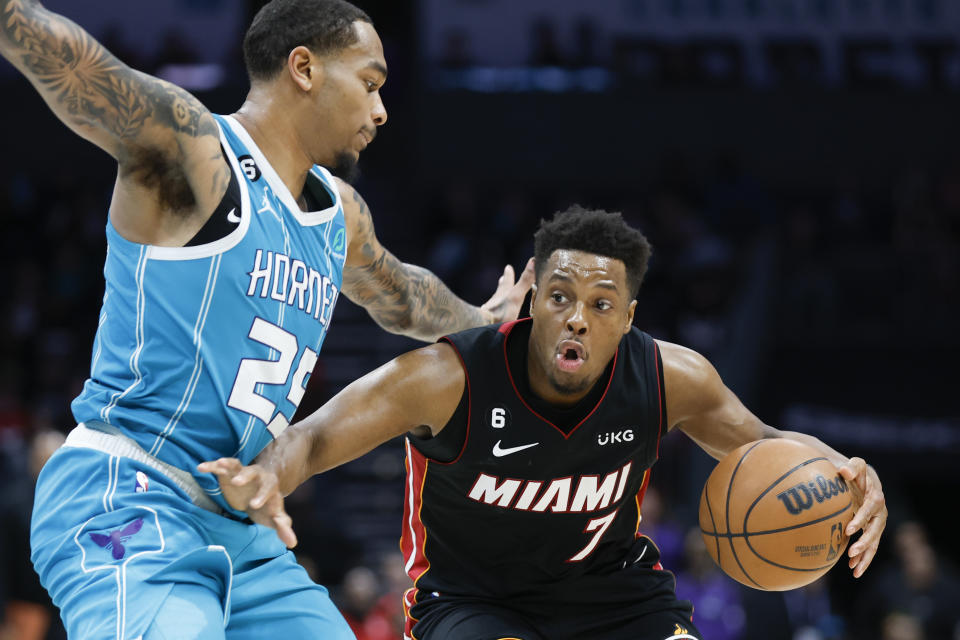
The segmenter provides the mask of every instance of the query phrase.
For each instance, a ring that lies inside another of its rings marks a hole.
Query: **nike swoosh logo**
[[[540,443],[538,442],[507,448],[501,448],[499,439],[494,446],[492,452],[495,457],[502,457],[536,446]]]
[[[227,215],[227,221],[234,224],[239,224],[241,221],[240,217],[236,214],[236,210],[234,207]]]

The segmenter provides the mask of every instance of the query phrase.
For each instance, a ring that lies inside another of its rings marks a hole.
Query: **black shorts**
[[[540,597],[483,598],[443,594],[437,595],[419,592],[416,603],[409,609],[409,617],[416,622],[412,630],[413,640],[704,640],[692,620],[693,609],[690,602],[676,599],[674,578],[671,573],[643,564],[636,564],[608,574],[583,576],[552,588]]]

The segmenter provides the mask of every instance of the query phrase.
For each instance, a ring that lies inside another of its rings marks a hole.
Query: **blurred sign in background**
[[[481,90],[528,90],[603,89],[602,74],[589,75],[588,70],[609,69],[622,81],[669,79],[767,87],[800,81],[821,87],[884,83],[915,88],[960,85],[960,4],[939,0],[599,0],[588,3],[557,3],[546,0],[423,0],[420,11],[424,57],[431,69],[474,69],[472,73],[439,73],[439,86],[463,86]],[[524,86],[521,68],[548,67],[579,69],[578,74],[528,77]]]

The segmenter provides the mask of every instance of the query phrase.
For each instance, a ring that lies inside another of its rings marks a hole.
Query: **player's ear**
[[[314,86],[322,85],[324,72],[320,59],[313,54],[308,47],[300,45],[291,50],[287,62],[287,70],[295,84],[305,92],[309,92]]]
[[[635,311],[637,304],[637,300],[635,299],[631,301],[628,307],[627,314],[626,322],[623,331],[624,334],[628,333],[632,327]]]
[[[532,317],[534,316],[534,309],[536,302],[536,298],[538,289],[536,284],[532,284],[530,289],[529,316]]]

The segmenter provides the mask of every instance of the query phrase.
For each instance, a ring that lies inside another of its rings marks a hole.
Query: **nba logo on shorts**
[[[136,481],[135,492],[137,493],[146,492],[149,487],[149,480],[146,474],[141,471],[136,471]]]

